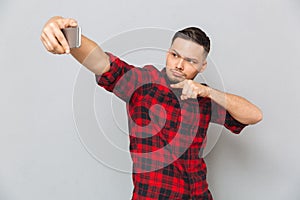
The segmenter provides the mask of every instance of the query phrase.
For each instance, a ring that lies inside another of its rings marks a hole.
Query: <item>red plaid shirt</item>
[[[110,58],[111,66],[109,71],[100,76],[96,76],[97,82],[100,86],[113,93],[126,102],[129,129],[130,133],[130,151],[133,163],[133,180],[134,188],[132,200],[151,200],[176,199],[211,200],[212,197],[208,189],[208,185],[206,179],[206,165],[202,157],[200,158],[199,153],[205,146],[205,139],[207,130],[210,122],[221,124],[234,133],[239,133],[245,126],[233,118],[224,108],[213,102],[208,98],[187,99],[183,101],[180,99],[181,89],[174,89],[170,88],[170,83],[165,70],[159,71],[152,65],[147,65],[142,68],[138,68],[128,64],[108,52]]]

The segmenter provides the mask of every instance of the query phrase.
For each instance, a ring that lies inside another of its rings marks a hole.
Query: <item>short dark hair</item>
[[[180,38],[192,41],[200,45],[204,48],[206,55],[209,53],[210,49],[210,40],[206,33],[199,28],[195,27],[189,27],[182,30],[176,32],[172,39],[172,44],[176,38]]]

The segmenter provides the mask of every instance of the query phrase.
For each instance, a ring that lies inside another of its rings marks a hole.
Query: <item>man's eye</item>
[[[197,64],[197,62],[195,60],[191,59],[187,59],[185,60],[191,64]]]
[[[194,61],[190,59],[185,59],[185,61],[191,64],[194,64]]]
[[[177,58],[179,56],[175,53],[172,53],[173,57]]]

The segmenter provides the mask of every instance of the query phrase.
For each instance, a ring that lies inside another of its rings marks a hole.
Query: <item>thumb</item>
[[[78,25],[78,24],[76,20],[72,19],[71,19],[69,23],[70,26],[73,27],[79,26]]]
[[[65,18],[58,20],[58,25],[60,28],[61,29],[71,27],[76,27],[78,24],[76,20],[69,18]]]
[[[76,20],[69,18],[63,21],[63,23],[65,28],[70,27],[76,27],[78,24]]]

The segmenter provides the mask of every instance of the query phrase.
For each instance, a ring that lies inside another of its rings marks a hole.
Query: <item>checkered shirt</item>
[[[208,188],[208,184],[206,178],[207,169],[204,161],[199,154],[205,148],[206,142],[206,133],[210,122],[217,123],[223,125],[232,132],[238,134],[246,125],[242,124],[236,120],[223,108],[208,98],[199,97],[196,99],[180,100],[181,89],[176,89],[170,88],[170,82],[166,75],[165,69],[160,71],[151,65],[147,65],[141,68],[130,65],[108,52],[111,65],[109,71],[101,75],[96,75],[97,83],[126,102],[129,132],[130,146],[130,152],[133,163],[133,172],[132,174],[134,187],[132,200],[162,200],[166,199],[179,200],[213,200],[212,196]]]

